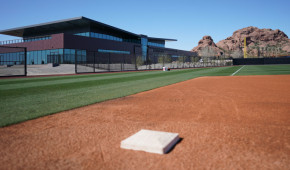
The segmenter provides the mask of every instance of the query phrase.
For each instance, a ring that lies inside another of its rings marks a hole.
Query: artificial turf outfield
[[[125,96],[175,83],[202,76],[228,76],[233,74],[238,75],[261,75],[286,74],[290,74],[290,65],[269,65],[265,66],[247,66],[227,67],[205,68],[178,70],[173,70],[169,72],[156,71],[134,72],[99,74],[49,77],[5,79],[0,79],[0,127],[47,115],[54,113],[95,103],[111,99]]]

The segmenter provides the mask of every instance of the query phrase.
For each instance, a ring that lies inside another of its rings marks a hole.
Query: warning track
[[[0,130],[0,159],[1,169],[119,169],[202,169],[206,168],[213,169],[289,169],[290,163],[290,75],[278,76],[240,76],[218,77],[203,77],[164,87],[118,99],[88,106],[2,128]],[[124,139],[140,130],[147,129],[179,133],[182,139],[171,152],[165,155],[152,154],[139,151],[124,150],[120,148],[120,142]]]

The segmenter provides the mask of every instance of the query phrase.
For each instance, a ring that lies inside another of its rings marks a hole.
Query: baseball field
[[[280,169],[289,169],[290,165],[290,65],[266,65],[262,66],[242,66],[173,70],[168,72],[156,71],[149,71],[97,74],[43,77],[0,79],[0,152],[0,169],[150,169]],[[121,149],[120,142],[141,129],[147,129],[179,133],[182,139],[171,152],[165,155],[159,155]]]

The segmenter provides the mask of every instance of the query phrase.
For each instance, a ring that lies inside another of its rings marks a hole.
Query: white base
[[[122,141],[121,142],[121,148],[125,149],[129,149],[143,151],[153,153],[164,154],[168,152],[179,140],[179,134],[177,133],[172,133],[156,131],[142,129],[142,130]]]

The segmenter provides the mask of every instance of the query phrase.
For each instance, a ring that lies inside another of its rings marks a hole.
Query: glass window
[[[6,64],[9,64],[9,53],[7,53],[5,58]]]
[[[14,53],[14,65],[15,63],[18,64],[15,62],[19,61],[19,58],[20,52],[16,52],[18,53]]]
[[[73,49],[70,50],[71,54],[71,62],[74,63],[75,63],[75,50]]]
[[[110,50],[98,49],[98,52],[107,53],[111,53],[124,54],[130,54],[130,51],[124,51]]]
[[[11,59],[11,63],[13,66],[15,59],[15,53],[11,53],[10,57]]]
[[[46,51],[45,54],[45,62],[48,63],[48,56],[50,53],[50,51],[48,50],[44,50]]]
[[[30,52],[27,52],[26,56],[27,54],[27,64],[29,64],[30,58]]]
[[[9,57],[8,60],[10,65],[13,64],[13,59],[12,61],[13,55],[12,57],[13,53],[9,53]]]
[[[46,56],[46,50],[43,50],[42,52],[41,59],[42,57],[42,62],[44,62],[40,64],[46,64],[46,58],[45,60]]]
[[[86,50],[82,50],[82,61],[86,61]]]
[[[36,64],[41,64],[42,60],[41,51],[37,51],[37,60]]]
[[[6,61],[7,54],[4,54],[3,56],[4,64],[6,65],[7,64]]]
[[[37,52],[38,51],[33,51],[34,55],[33,61],[34,59],[34,64],[37,64],[37,58],[38,60],[37,55],[38,57]]]
[[[62,55],[63,53],[63,49],[58,49],[58,53]]]
[[[29,54],[29,58],[27,60],[28,64],[32,64],[33,58],[33,52],[32,50]]]
[[[30,64],[34,64],[34,51],[31,51],[30,58]]]
[[[71,54],[75,54],[75,50],[73,49],[70,50]]]
[[[147,51],[148,39],[145,37],[141,37],[141,41],[142,55],[142,60],[145,61],[147,57]]]
[[[12,53],[9,53],[9,59],[8,57],[9,63],[10,64],[12,64]]]
[[[10,54],[8,52],[6,55],[6,64],[11,64],[9,63],[10,61]]]
[[[64,49],[64,54],[70,54],[70,49]]]

